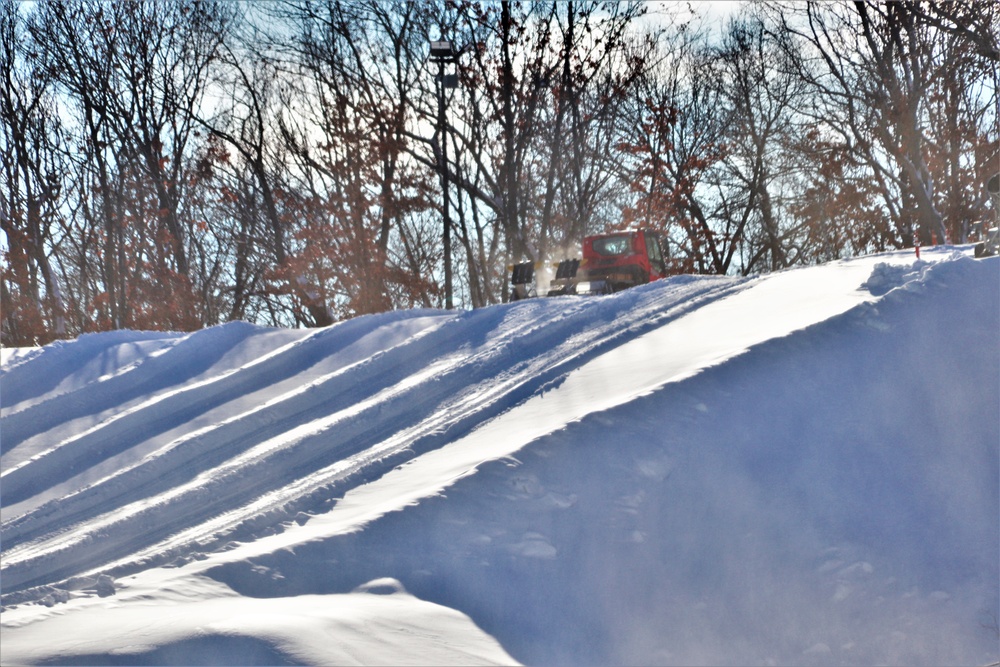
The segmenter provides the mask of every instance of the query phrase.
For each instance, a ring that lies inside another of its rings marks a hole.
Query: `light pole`
[[[449,63],[456,64],[458,54],[450,41],[432,41],[430,45],[430,62],[438,64],[437,84],[438,100],[438,125],[441,144],[439,168],[441,172],[443,196],[443,234],[445,281],[445,309],[453,309],[453,299],[451,255],[451,230],[449,208],[449,180],[447,150],[447,129],[445,111],[445,88],[457,88],[457,74],[445,75],[445,66]]]

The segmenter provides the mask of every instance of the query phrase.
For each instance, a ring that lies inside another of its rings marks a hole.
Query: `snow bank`
[[[922,263],[902,252],[744,280],[683,277],[598,300],[572,297],[525,302],[466,313],[413,312],[363,318],[314,332],[281,332],[236,324],[185,337],[80,339],[4,367],[3,372],[3,660],[16,662],[185,663],[336,663],[723,664],[984,664],[997,660],[1000,498],[1000,263],[947,249],[923,252]],[[58,416],[35,420],[48,405]]]
[[[413,598],[398,582],[383,577],[344,595],[309,595],[267,600],[241,598],[219,585],[197,585],[198,599],[175,605],[163,600],[110,606],[98,613],[52,616],[44,623],[29,624],[13,632],[7,625],[2,652],[20,664],[53,663],[52,636],[63,638],[54,664],[135,665],[139,664],[230,665],[284,665],[299,664],[340,665],[368,664],[387,665],[493,665],[513,662],[494,639],[483,633],[466,616],[454,610]]]

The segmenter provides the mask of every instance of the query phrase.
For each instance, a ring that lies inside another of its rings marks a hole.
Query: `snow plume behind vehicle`
[[[235,323],[192,334],[96,334],[17,357],[2,370],[2,650],[4,663],[439,664],[987,664],[997,660],[998,580],[1000,576],[1000,258],[973,259],[971,247],[882,255],[750,278],[677,276],[601,298],[538,299],[468,312],[413,311],[360,318],[317,331],[279,331]]]

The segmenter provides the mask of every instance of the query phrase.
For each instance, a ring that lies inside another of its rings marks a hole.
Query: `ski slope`
[[[114,331],[6,355],[0,379],[2,663],[207,664],[983,664],[997,660],[1000,541],[1000,259],[972,260],[969,249],[942,248],[921,253],[892,253],[747,279],[683,276],[604,298],[560,297],[463,312],[409,311],[359,318],[318,330],[276,330],[235,322],[190,334]]]

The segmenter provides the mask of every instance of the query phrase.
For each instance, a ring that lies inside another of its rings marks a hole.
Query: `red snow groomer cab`
[[[639,229],[584,237],[582,258],[566,259],[552,265],[527,262],[512,266],[512,301],[535,296],[541,293],[551,296],[570,294],[608,294],[659,279],[676,272],[669,270],[657,235],[651,231]],[[555,269],[547,290],[542,291],[542,282],[551,275]]]

